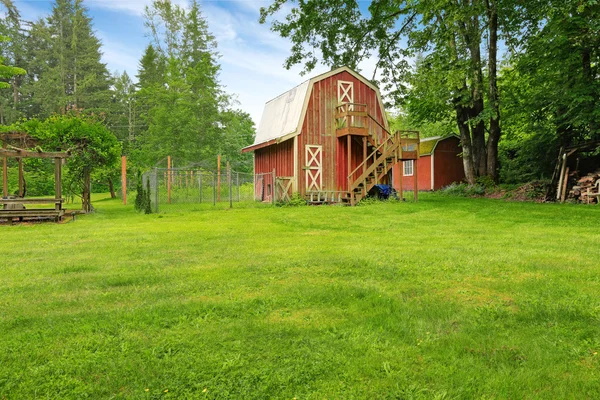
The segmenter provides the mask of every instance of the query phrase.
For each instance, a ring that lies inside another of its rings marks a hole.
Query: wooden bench
[[[62,204],[64,201],[64,199],[46,198],[12,198],[8,199],[0,198],[0,204],[4,204],[5,206],[11,204]]]
[[[600,179],[598,179],[593,186],[587,189],[587,203],[590,204],[590,200],[592,197],[596,197],[597,203],[600,204]]]
[[[63,216],[65,212],[62,208],[63,199],[49,198],[0,198],[0,204],[3,205],[3,209],[0,209],[0,219],[8,219],[11,223],[13,218],[17,218],[21,220],[34,218],[39,219],[53,219],[58,222]],[[46,208],[26,209],[24,204],[32,204],[36,205],[53,204],[55,208]]]

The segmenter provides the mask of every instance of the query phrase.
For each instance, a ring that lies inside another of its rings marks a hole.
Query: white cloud
[[[122,72],[126,70],[131,79],[136,80],[135,76],[137,72],[137,67],[142,55],[142,49],[133,49],[125,43],[113,40],[104,32],[98,30],[97,35],[100,39],[102,43],[102,62],[106,63],[111,73],[117,71]]]
[[[95,8],[127,13],[138,16],[143,16],[145,11],[146,6],[152,5],[152,0],[88,0],[84,3],[91,9]],[[188,1],[186,0],[170,0],[175,4],[179,5],[183,7],[187,7]]]

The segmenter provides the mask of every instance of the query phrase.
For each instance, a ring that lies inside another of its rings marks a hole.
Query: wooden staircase
[[[354,206],[369,193],[374,186],[385,181],[386,176],[395,164],[403,160],[417,160],[419,156],[419,148],[420,140],[418,131],[399,131],[392,133],[375,118],[369,114],[367,104],[351,103],[345,103],[337,106],[335,115],[336,125],[336,138],[348,137],[348,159],[350,155],[350,146],[353,140],[363,148],[363,160],[347,177],[347,190],[306,192],[305,197],[309,204],[344,203]]]
[[[381,144],[377,145],[376,138],[370,137],[367,142],[370,153],[348,176],[348,202],[352,205],[356,204],[367,195],[372,188],[383,181],[385,177],[395,164],[403,160],[415,160],[419,158],[419,145],[420,141],[418,132],[401,132],[399,131],[394,134],[388,133],[387,137]]]

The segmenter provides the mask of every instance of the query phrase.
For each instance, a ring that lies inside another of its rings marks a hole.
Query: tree
[[[503,129],[506,133],[505,140],[500,146],[502,167],[502,178],[507,181],[518,182],[527,179],[550,178],[556,161],[556,156],[561,146],[568,146],[585,140],[600,139],[600,108],[598,102],[600,95],[600,7],[590,2],[539,2],[535,8],[531,7],[519,29],[526,33],[517,40],[509,41],[510,51],[508,63],[502,71],[499,84],[503,95],[502,110],[504,117]]]
[[[19,67],[4,65],[5,59],[3,56],[0,56],[0,89],[9,89],[13,88],[16,84],[18,77],[25,75],[26,71]],[[5,43],[11,41],[8,37],[0,35],[0,43]]]
[[[400,106],[410,99],[413,108],[421,108],[420,101],[424,99],[414,95],[414,83],[423,82],[422,75],[427,74],[441,87],[437,93],[444,96],[439,99],[443,110],[452,110],[461,137],[465,173],[469,182],[474,183],[478,176],[489,175],[497,179],[497,146],[501,135],[499,98],[497,91],[497,45],[500,13],[499,0],[472,0],[457,2],[441,2],[437,0],[427,0],[418,2],[372,1],[366,13],[354,0],[307,0],[291,8],[284,21],[274,20],[271,29],[292,40],[292,54],[286,61],[286,67],[301,63],[305,64],[305,71],[310,71],[319,60],[332,67],[347,65],[355,69],[361,61],[374,55],[377,59],[376,70],[384,71],[381,83],[395,105]],[[270,7],[261,9],[261,22],[281,11],[286,0],[276,0]],[[418,56],[422,59],[414,71],[407,59]],[[488,70],[484,71],[485,61],[481,55],[488,53]],[[433,115],[424,115],[427,120],[433,121]],[[488,86],[484,85],[486,71]],[[486,143],[486,126],[488,131]]]
[[[43,149],[55,151],[58,149],[70,152],[71,156],[66,163],[65,183],[67,187],[66,193],[77,194],[82,198],[82,208],[86,213],[93,210],[91,202],[91,174],[102,168],[116,168],[121,150],[121,145],[114,136],[97,117],[79,116],[72,113],[63,115],[55,115],[45,120],[33,119],[2,128],[3,131],[23,131],[40,140]]]
[[[32,29],[32,33],[40,40],[35,51],[39,62],[43,63],[38,70],[39,76],[34,77],[31,89],[35,94],[35,99],[40,107],[40,115],[47,116],[56,113],[64,113],[70,110],[84,109],[90,112],[105,112],[109,101],[110,76],[105,65],[101,61],[101,43],[92,30],[92,23],[81,0],[56,0],[51,14],[46,21],[38,21]]]
[[[26,72],[24,68],[28,67],[27,62],[24,56],[25,39],[19,11],[11,0],[2,0],[2,3],[6,10],[4,18],[0,20],[0,43],[2,43],[0,57],[0,88],[12,90],[3,90],[0,102],[0,123],[11,123],[16,121],[20,115],[18,108],[19,103],[21,99],[20,94],[20,88],[26,76]],[[8,63],[14,65],[13,68],[3,64]]]
[[[192,1],[188,10],[167,1],[154,1],[152,5],[146,9],[146,25],[152,37],[152,44],[148,46],[140,63],[139,78],[139,97],[144,109],[144,121],[148,128],[140,135],[138,155],[144,165],[151,165],[170,155],[181,165],[202,160],[216,159],[217,150],[222,133],[221,111],[226,108],[227,100],[218,81],[219,66],[217,62],[216,43],[213,36],[209,33],[207,24],[203,17],[198,2]]]
[[[137,108],[137,103],[136,88],[126,71],[120,74],[116,71],[113,77],[112,94],[111,104],[108,108],[107,122],[110,129],[124,145],[124,149],[126,152],[134,141],[138,130],[138,120],[139,114]]]

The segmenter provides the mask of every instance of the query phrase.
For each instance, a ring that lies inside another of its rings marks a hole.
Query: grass
[[[600,322],[599,207],[521,203],[424,195],[419,202],[369,204],[362,207],[310,207],[284,208],[238,204],[231,211],[200,204],[187,211],[145,216],[106,198],[95,202],[97,213],[66,224],[0,226],[0,398],[252,398],[261,399],[388,398],[411,399],[600,398]]]

